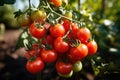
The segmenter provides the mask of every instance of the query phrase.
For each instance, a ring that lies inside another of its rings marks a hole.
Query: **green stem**
[[[29,5],[30,15],[31,17],[31,0],[29,0]]]
[[[51,12],[53,13],[66,19],[74,22],[82,24],[80,23],[82,22],[78,21],[74,20],[66,17],[61,14],[60,14],[56,12],[52,9],[47,1],[47,0],[46,1],[47,5]]]

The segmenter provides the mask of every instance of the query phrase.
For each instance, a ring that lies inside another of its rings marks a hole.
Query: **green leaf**
[[[31,49],[32,48],[32,44],[39,42],[38,41],[36,38],[32,37],[29,33],[28,28],[26,28],[20,35],[18,39],[18,40],[15,50],[16,50],[22,47],[27,47],[25,48]]]
[[[14,15],[15,18],[21,15],[22,14],[24,13],[19,9],[18,11],[14,12],[15,16]]]

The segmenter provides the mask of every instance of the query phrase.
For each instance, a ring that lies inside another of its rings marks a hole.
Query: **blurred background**
[[[91,17],[89,17],[92,22],[87,22],[87,26],[91,29],[93,35],[98,44],[99,48],[99,49],[96,55],[91,57],[86,58],[83,62],[84,67],[82,72],[78,73],[77,77],[79,77],[79,79],[77,79],[75,75],[71,78],[67,80],[120,80],[120,0],[80,0],[79,3],[80,3],[80,7],[85,17],[88,17],[89,12]],[[23,12],[27,7],[28,9],[28,0],[0,0],[0,80],[31,80],[36,79],[36,76],[31,74],[27,72],[25,68],[26,60],[24,57],[25,53],[25,49],[21,48],[15,51],[14,49],[15,49],[20,33],[23,31],[17,23],[13,13],[18,10],[21,9]],[[68,79],[59,78],[55,71],[56,70],[50,71],[50,68],[54,65],[48,65],[46,69],[42,74],[43,78],[42,80],[66,80]],[[76,7],[76,4],[78,4],[78,0],[69,0],[69,1],[71,5]],[[31,0],[31,3],[35,5],[37,7],[39,4],[39,0]]]

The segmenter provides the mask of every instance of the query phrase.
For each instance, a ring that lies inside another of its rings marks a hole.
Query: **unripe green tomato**
[[[43,10],[35,10],[37,11],[33,11],[31,14],[31,18],[33,22],[35,22],[42,23],[46,20],[47,16],[46,12]]]
[[[67,11],[65,14],[66,17],[68,18],[72,18],[72,12],[71,11]]]
[[[29,15],[25,14],[21,14],[21,15],[17,17],[17,22],[19,26],[28,26],[32,23],[31,22]]]
[[[82,65],[81,61],[78,61],[74,63],[72,67],[73,67],[73,71],[75,72],[78,72],[82,70]]]
[[[73,74],[73,69],[70,73],[66,74],[62,74],[58,73],[59,76],[66,78],[70,78]]]

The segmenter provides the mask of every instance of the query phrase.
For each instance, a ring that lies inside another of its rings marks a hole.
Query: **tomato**
[[[54,43],[54,47],[56,51],[60,53],[64,53],[68,51],[69,47],[69,44],[68,43],[64,41],[62,37],[59,37],[55,39]]]
[[[70,28],[70,21],[68,20],[64,20],[63,25],[65,29],[65,32],[68,32]]]
[[[71,19],[72,17],[72,12],[71,11],[67,11],[65,14],[65,18],[66,17]]]
[[[40,57],[38,57],[34,60],[30,61],[30,60],[26,63],[26,67],[27,71],[33,74],[36,74],[42,71],[44,67],[44,63]]]
[[[86,41],[90,38],[90,34],[91,34],[89,29],[85,27],[84,28],[80,28],[77,32],[77,37],[81,42],[85,42]]]
[[[78,61],[76,62],[72,65],[73,69],[74,72],[78,72],[82,69],[82,65],[81,61]]]
[[[52,45],[54,41],[54,39],[51,35],[47,35],[45,38],[45,41],[43,38],[42,42],[43,44]]]
[[[63,62],[61,61],[57,61],[56,66],[56,68],[57,72],[64,75],[65,74],[69,74],[72,70],[72,64]]]
[[[62,0],[50,0],[50,2],[52,2],[55,7],[60,7],[62,4]]]
[[[76,47],[71,47],[70,50],[70,55],[71,55],[73,59],[80,60],[81,60],[81,59],[86,57],[88,53],[88,49],[87,46],[81,43],[82,44],[80,44]]]
[[[57,58],[57,54],[55,50],[43,50],[41,53],[41,57],[44,62],[49,63],[55,62]]]
[[[32,58],[36,56],[36,57],[40,57],[40,51],[42,50],[38,49],[38,53],[36,53],[36,50],[31,50],[26,52],[28,53],[25,53],[26,60],[27,59],[28,59]]]
[[[90,55],[94,55],[97,51],[98,47],[96,42],[93,40],[87,43],[89,44],[87,44],[88,50],[88,54]]]
[[[59,37],[64,36],[65,32],[65,30],[63,26],[64,25],[62,25],[58,23],[59,24],[54,25],[56,26],[51,26],[50,29],[50,33],[53,37],[57,38],[55,37]]]
[[[31,23],[30,17],[26,14],[21,14],[21,15],[17,17],[17,21],[19,26],[29,26]]]
[[[45,28],[37,23],[32,23],[30,26],[29,30],[31,35],[36,38],[41,38],[45,35],[46,31]]]
[[[62,74],[58,73],[59,76],[66,78],[70,78],[73,74],[73,69],[70,73],[66,74]]]
[[[45,21],[47,17],[47,15],[45,11],[43,10],[38,10],[31,12],[31,18],[33,22],[36,22],[41,23],[45,22]]]
[[[76,34],[78,30],[78,26],[77,23],[73,23],[71,24],[72,28],[72,32],[71,30],[70,35],[72,35],[72,37],[76,38],[77,36],[77,34]]]

